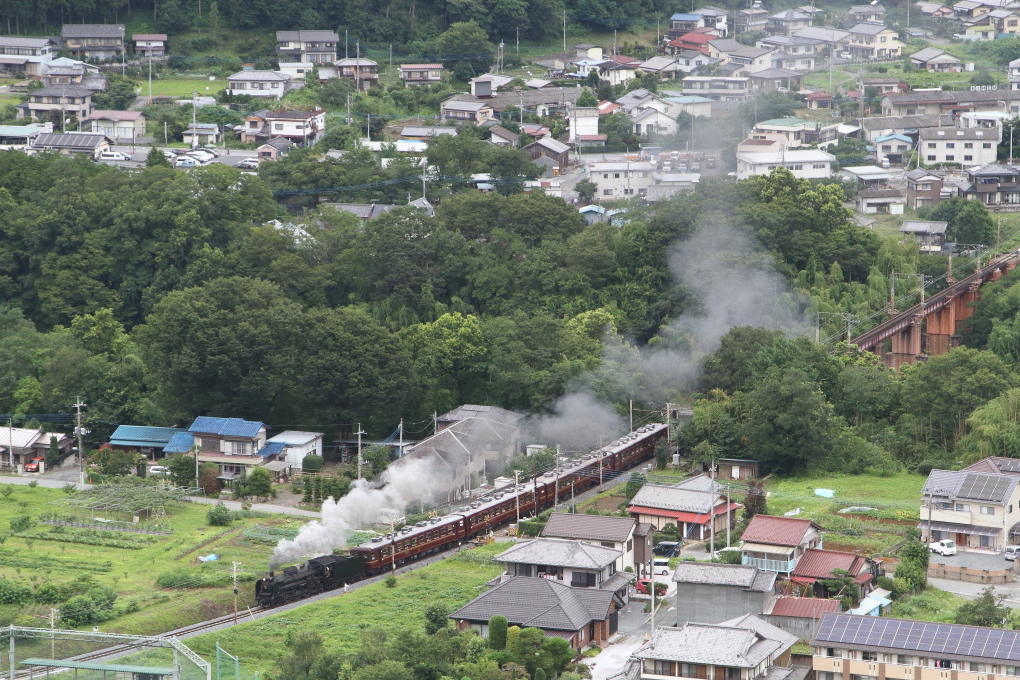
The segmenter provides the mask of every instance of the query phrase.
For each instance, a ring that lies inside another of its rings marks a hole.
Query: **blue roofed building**
[[[189,431],[181,431],[174,435],[164,447],[163,451],[165,456],[168,456],[179,453],[186,453],[191,451],[194,444],[194,437]]]
[[[250,468],[261,465],[275,459],[282,451],[284,447],[267,447],[267,428],[263,423],[235,418],[226,418],[201,416],[196,418],[188,430],[193,439],[193,447],[197,448],[199,462],[212,462],[218,464],[221,470],[220,479],[228,481],[245,476]]]
[[[112,434],[109,441],[110,447],[119,450],[141,453],[153,460],[164,455],[165,448],[176,435],[183,434],[191,441],[187,430],[179,428],[120,425]]]

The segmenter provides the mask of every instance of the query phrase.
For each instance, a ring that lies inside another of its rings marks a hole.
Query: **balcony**
[[[795,560],[791,559],[778,559],[756,558],[744,555],[742,559],[742,564],[748,566],[754,566],[763,570],[784,573],[790,573],[795,566]]]

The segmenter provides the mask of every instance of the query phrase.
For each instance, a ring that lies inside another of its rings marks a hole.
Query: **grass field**
[[[0,547],[0,575],[35,590],[45,583],[62,584],[86,576],[113,588],[119,595],[116,607],[122,614],[103,624],[104,630],[140,633],[160,633],[185,624],[225,613],[232,602],[231,588],[227,585],[176,590],[157,588],[156,579],[161,573],[180,567],[194,568],[198,578],[229,570],[231,561],[239,561],[246,580],[241,589],[241,602],[245,606],[253,600],[251,580],[265,571],[273,546],[244,539],[241,534],[246,528],[263,525],[298,528],[302,521],[280,517],[263,517],[238,520],[228,527],[207,526],[206,514],[211,506],[178,502],[167,509],[175,532],[169,536],[145,536],[106,531],[97,532],[85,540],[99,542],[141,540],[136,549],[84,544],[79,534],[44,524],[36,524],[25,537],[9,535]],[[0,498],[0,527],[7,528],[14,517],[26,514],[35,519],[44,512],[56,509],[63,514],[68,508],[56,508],[48,503],[64,496],[61,490],[17,486],[8,498]],[[26,606],[0,605],[0,624],[38,625],[37,617],[49,613],[49,604],[31,604]],[[218,562],[201,565],[196,557],[212,553],[220,555]]]
[[[152,90],[154,97],[164,96],[185,99],[191,98],[196,91],[200,96],[213,96],[228,84],[225,79],[218,78],[212,82],[207,77],[201,78],[153,79]],[[148,96],[148,81],[140,82],[142,96]]]

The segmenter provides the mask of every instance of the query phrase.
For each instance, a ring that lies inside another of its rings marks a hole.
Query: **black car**
[[[672,558],[680,555],[682,547],[682,543],[674,542],[661,542],[653,548],[653,554],[657,556]]]

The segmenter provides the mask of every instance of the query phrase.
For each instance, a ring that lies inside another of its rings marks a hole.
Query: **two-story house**
[[[670,38],[675,38],[686,33],[688,33],[704,27],[704,19],[700,14],[694,13],[686,13],[680,12],[672,15],[670,19],[670,28],[667,34]]]
[[[946,163],[958,163],[964,167],[979,166],[995,163],[1000,133],[998,128],[973,128],[939,127],[919,130],[919,153],[927,164]]]
[[[751,614],[714,624],[689,622],[680,627],[662,627],[657,629],[648,643],[637,650],[633,656],[641,666],[637,676],[641,680],[673,680],[677,678],[725,680],[755,680],[759,679],[784,680],[794,672],[789,667],[792,649],[799,639]]]
[[[404,64],[399,66],[399,74],[406,86],[414,86],[435,84],[442,82],[443,64]]]
[[[483,101],[471,100],[464,100],[452,98],[441,103],[440,108],[441,116],[445,119],[470,121],[476,124],[491,120],[495,117],[492,106]]]
[[[737,33],[764,31],[768,24],[768,11],[762,8],[760,2],[756,2],[751,8],[739,10],[736,14],[735,21],[735,28]]]
[[[0,464],[14,466],[22,469],[25,464],[30,462],[37,457],[45,457],[53,439],[56,439],[58,450],[62,455],[70,452],[72,444],[72,438],[65,434],[48,432],[40,428],[2,427],[0,431]],[[44,471],[41,466],[40,472]]]
[[[729,11],[715,6],[707,6],[697,9],[695,13],[701,16],[704,28],[712,28],[720,35],[724,37],[728,35],[729,31],[728,21]]]
[[[267,444],[282,444],[284,448],[279,458],[297,467],[301,466],[305,457],[309,455],[322,455],[322,449],[323,433],[287,430],[267,440]]]
[[[378,82],[378,64],[373,60],[361,57],[349,57],[336,62],[339,78],[353,82],[358,90],[367,91]]]
[[[30,92],[28,101],[17,106],[17,117],[42,119],[46,118],[53,112],[58,112],[59,121],[71,116],[79,120],[88,117],[92,109],[92,91],[85,88],[68,85],[53,85]]]
[[[286,138],[299,147],[314,144],[325,131],[325,110],[317,107],[311,110],[293,110],[289,109],[266,112],[262,114],[263,124],[260,130],[256,132],[249,132],[247,125],[241,139],[252,139],[256,141],[279,137]]]
[[[742,180],[755,175],[767,175],[777,168],[784,167],[799,179],[817,179],[830,177],[832,173],[832,165],[836,159],[832,154],[816,149],[797,149],[788,151],[750,152],[737,153],[737,177]]]
[[[789,36],[798,30],[811,25],[811,19],[810,15],[796,10],[786,10],[767,17],[766,33],[769,35],[784,35]]]
[[[1010,166],[1004,165],[991,164],[983,166],[967,168],[967,183],[958,186],[957,192],[960,197],[981,202],[987,205],[1015,205],[1020,204],[1020,171]]]
[[[685,94],[697,95],[707,97],[717,101],[744,101],[748,96],[751,90],[749,77],[692,76],[684,79],[683,86]]]
[[[645,161],[598,161],[590,164],[590,170],[589,179],[597,184],[599,188],[598,195],[604,200],[611,201],[634,198],[645,194],[654,181],[653,174],[655,169],[652,163]],[[638,521],[647,521],[642,519]]]
[[[166,56],[166,45],[168,37],[167,34],[133,34],[132,38],[135,54],[147,58],[161,58]]]
[[[54,40],[47,38],[41,38],[17,36],[0,36],[0,74],[23,78],[29,76],[42,76],[46,74],[47,65],[58,54],[58,49]]]
[[[728,500],[724,488],[706,475],[702,474],[671,486],[656,484],[645,484],[632,499],[627,512],[639,521],[650,523],[660,530],[667,524],[674,524],[685,537],[697,540],[706,540],[714,529],[716,534],[736,525],[736,511],[744,506]],[[596,170],[593,166],[590,178],[597,183]]]
[[[1017,509],[1020,505],[1020,478],[1010,475],[992,474],[964,471],[932,470],[922,490],[922,504],[919,527],[926,542],[948,539],[955,541],[959,549],[982,549],[1001,552],[1007,544],[1009,531],[1017,521]]]
[[[616,564],[617,571],[622,572],[629,567],[635,571],[640,571],[642,566],[652,557],[652,532],[647,531],[636,533],[638,522],[632,518],[614,517],[565,513],[552,513],[542,532],[543,537],[579,541],[617,550],[621,552]]]
[[[293,78],[289,75],[278,71],[245,69],[228,76],[228,93],[232,95],[249,95],[254,97],[280,99],[293,87]]]
[[[867,5],[852,5],[848,14],[848,20],[855,23],[874,23],[883,24],[885,21],[886,10],[882,4],[871,4]]]
[[[783,573],[790,573],[794,568],[806,549],[822,547],[821,528],[811,520],[758,514],[752,518],[742,535],[741,551],[742,555],[742,564]]]
[[[245,476],[250,469],[270,461],[283,452],[283,443],[267,445],[266,436],[266,426],[262,423],[235,418],[197,417],[189,428],[188,432],[174,435],[164,448],[164,455],[198,451],[198,461],[215,463],[220,466],[220,479],[228,481]]]
[[[77,58],[100,60],[113,59],[120,59],[125,51],[124,39],[125,35],[125,26],[121,24],[63,24],[61,35],[65,47]]]
[[[899,39],[897,31],[880,24],[860,23],[849,29],[850,35],[849,51],[855,58],[868,59],[887,59],[898,58],[904,45]]]
[[[749,614],[761,614],[768,611],[775,596],[778,573],[748,565],[738,565],[689,561],[680,561],[671,579],[677,583],[676,600],[678,626],[690,621],[709,623],[717,623],[738,616]]]
[[[945,178],[940,174],[921,168],[905,173],[907,205],[912,209],[935,205],[940,202]]]
[[[598,545],[588,542],[555,538],[539,538],[520,542],[492,559],[505,565],[506,571],[500,580],[505,581],[515,577],[540,577],[559,581],[574,588],[595,588],[617,592],[626,602],[626,590],[633,576],[616,568],[617,563],[624,555],[623,551]]]
[[[329,30],[299,30],[295,31],[276,31],[276,54],[284,61],[293,61],[317,64],[330,64],[336,61],[339,37],[336,32]]]
[[[829,613],[824,616],[810,644],[814,649],[812,667],[818,680],[835,680],[865,677],[877,680],[935,680],[943,677],[958,680],[989,680],[1020,676],[1020,664],[1016,650],[1020,648],[1020,631],[1007,629],[850,614]]]
[[[817,597],[825,598],[829,596],[826,586],[821,581],[830,580],[838,577],[836,570],[849,573],[862,597],[874,588],[874,580],[880,575],[878,564],[870,558],[850,552],[827,550],[816,548],[810,548],[805,550],[790,574],[790,581],[804,586]]]
[[[82,131],[102,133],[117,143],[132,143],[146,134],[146,121],[143,113],[139,111],[95,110],[82,121]]]

